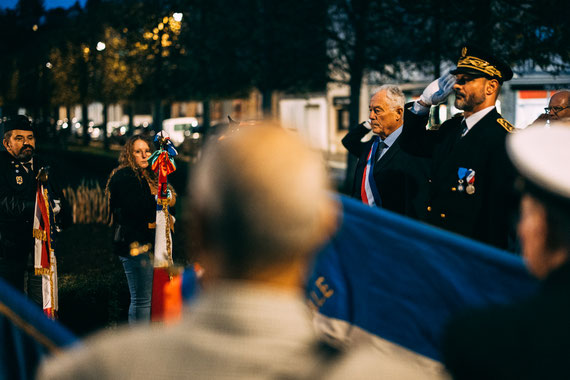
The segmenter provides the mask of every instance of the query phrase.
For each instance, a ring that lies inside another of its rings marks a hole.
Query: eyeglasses
[[[563,107],[559,106],[556,106],[552,107],[544,107],[545,113],[549,114],[551,110],[552,110],[555,115],[556,115],[560,112],[568,108],[570,108],[570,106]]]

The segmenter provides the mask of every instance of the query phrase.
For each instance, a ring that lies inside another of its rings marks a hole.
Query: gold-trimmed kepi
[[[491,79],[496,79],[502,82],[510,80],[513,76],[513,72],[507,64],[501,60],[493,56],[474,46],[467,45],[462,48],[461,56],[458,61],[457,68],[451,71],[451,74],[470,74],[480,76],[484,76]]]

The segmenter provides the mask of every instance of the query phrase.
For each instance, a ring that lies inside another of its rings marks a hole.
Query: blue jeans
[[[124,268],[130,292],[130,303],[128,315],[128,323],[132,324],[143,321],[150,322],[153,273],[153,266],[148,254],[141,254],[137,256],[129,257],[119,256]]]

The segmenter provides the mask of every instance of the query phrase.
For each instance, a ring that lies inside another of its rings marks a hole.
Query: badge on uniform
[[[23,183],[23,177],[21,176],[16,176],[16,182],[18,185],[22,185]]]
[[[471,169],[468,169],[461,167],[458,170],[458,182],[457,191],[463,192],[464,190],[467,194],[471,195],[475,193],[475,188],[474,184],[475,180],[475,171]]]

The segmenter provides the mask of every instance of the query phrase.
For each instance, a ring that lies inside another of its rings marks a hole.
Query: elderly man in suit
[[[358,158],[352,196],[370,205],[379,207],[417,219],[423,211],[423,203],[426,196],[429,160],[412,153],[400,138],[401,133],[409,119],[416,123],[426,123],[427,117],[419,117],[405,110],[405,97],[401,90],[395,85],[384,85],[371,97],[369,120],[350,130],[342,141],[347,150]],[[371,131],[374,137],[365,142],[361,141]]]
[[[545,113],[540,115],[530,126],[545,126],[551,124],[556,124],[563,123],[567,127],[570,120],[570,90],[560,90],[552,95],[549,102],[548,107],[545,107]]]

